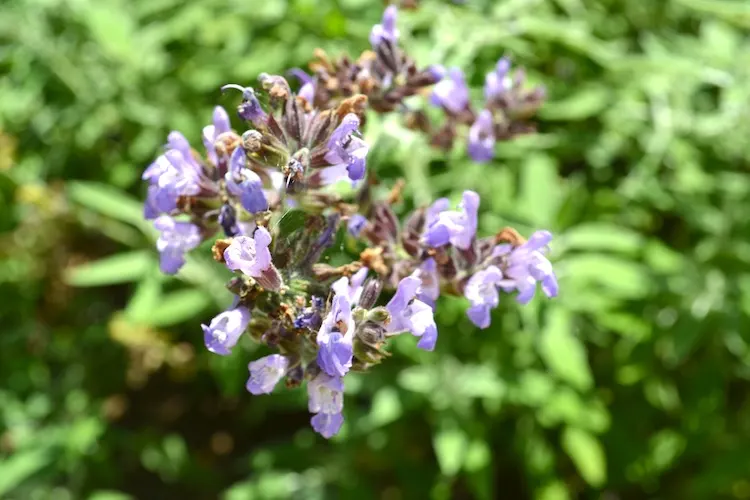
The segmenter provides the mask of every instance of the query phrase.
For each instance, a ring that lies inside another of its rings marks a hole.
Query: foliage
[[[500,306],[488,331],[470,327],[460,300],[445,300],[437,311],[442,334],[435,354],[424,355],[405,339],[395,342],[395,359],[366,376],[347,379],[348,424],[332,443],[316,438],[308,427],[304,395],[290,391],[255,399],[242,392],[249,352],[219,360],[204,352],[197,325],[226,305],[225,279],[195,251],[178,281],[158,274],[153,231],[141,221],[141,173],[172,128],[184,130],[194,142],[214,102],[223,102],[217,88],[227,82],[250,83],[262,71],[279,73],[304,63],[317,45],[331,52],[366,46],[369,27],[380,18],[381,5],[360,0],[228,1],[9,0],[0,4],[0,72],[0,297],[0,379],[0,496],[10,498],[339,498],[600,498],[748,498],[750,337],[749,206],[750,52],[746,35],[750,13],[744,3],[727,0],[588,0],[422,1],[418,10],[400,16],[403,43],[421,62],[463,66],[478,93],[483,74],[507,51],[550,91],[539,134],[501,145],[494,163],[479,166],[459,151],[447,156],[430,151],[419,137],[403,133],[397,120],[369,124],[368,138],[381,153],[370,163],[383,177],[405,177],[407,197],[417,203],[472,187],[483,196],[482,235],[510,223],[522,229],[548,227],[559,236],[553,249],[561,284],[561,296],[553,303],[535,302],[522,310]]]

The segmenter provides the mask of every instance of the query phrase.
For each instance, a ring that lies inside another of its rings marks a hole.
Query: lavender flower
[[[477,272],[470,278],[465,287],[464,294],[471,304],[471,307],[467,310],[467,314],[470,320],[478,327],[484,329],[490,325],[490,311],[498,305],[499,299],[498,287],[501,283],[503,276],[501,271],[495,266],[490,266],[487,268]]]
[[[355,330],[355,324],[351,309],[351,303],[345,293],[336,295],[333,300],[331,310],[324,320],[316,338],[319,346],[317,357],[318,366],[328,375],[341,377],[346,374],[352,365],[353,355],[353,341]]]
[[[269,247],[271,240],[271,236],[267,229],[263,227],[258,227],[254,233],[253,237],[241,236],[234,238],[229,246],[224,252],[224,256],[227,266],[230,270],[238,270],[249,276],[256,278],[261,276],[265,270],[272,266],[272,262]]]
[[[440,294],[440,277],[437,268],[437,264],[433,258],[428,258],[422,263],[418,269],[414,271],[413,276],[420,279],[421,283],[417,291],[417,298],[423,302],[429,305],[434,309],[436,301]]]
[[[556,276],[548,259],[544,255],[548,250],[547,246],[553,235],[548,231],[535,231],[526,243],[515,248],[505,245],[498,245],[493,251],[493,258],[501,257],[505,259],[504,278],[499,285],[506,291],[518,290],[518,294],[516,298],[519,303],[524,304],[528,303],[535,294],[537,282],[541,282],[542,290],[549,298],[556,297],[558,293],[558,284]]]
[[[449,112],[456,115],[461,113],[467,109],[469,105],[469,93],[464,76],[461,70],[457,68],[451,68],[447,73],[447,77],[439,81],[433,88],[430,100],[433,105],[442,107]],[[433,69],[433,73],[438,74],[441,72],[437,69]]]
[[[232,154],[230,161],[230,166],[225,176],[227,189],[232,195],[239,196],[241,204],[248,212],[253,213],[263,212],[268,209],[268,202],[264,193],[262,180],[259,175],[244,166],[246,159],[245,150],[241,147],[237,147]]]
[[[410,276],[401,280],[394,296],[385,306],[391,317],[391,321],[388,326],[388,333],[397,333],[408,331],[419,338],[418,347],[429,351],[433,350],[437,339],[437,328],[434,321],[432,308],[424,302],[416,299],[417,291],[421,284],[420,279]]]
[[[314,330],[318,329],[322,324],[321,312],[323,308],[323,301],[320,297],[314,296],[311,299],[311,306],[304,309],[295,319],[293,324],[295,328],[308,328]]]
[[[162,215],[157,218],[154,222],[154,227],[161,232],[156,244],[157,249],[160,253],[160,267],[162,271],[167,274],[176,274],[185,262],[184,254],[188,251],[198,246],[201,241],[200,229],[194,224],[187,222],[179,222],[168,216]]]
[[[359,301],[363,290],[363,283],[369,271],[368,267],[363,267],[355,273],[349,278],[343,277],[333,283],[331,287],[335,294],[345,296],[352,306],[356,305]]]
[[[510,60],[505,56],[497,61],[495,70],[487,74],[485,79],[484,94],[486,101],[492,101],[497,99],[512,88],[513,82],[508,73],[509,73],[511,66]]]
[[[203,128],[202,137],[205,149],[206,149],[209,160],[216,166],[218,162],[218,157],[215,148],[216,141],[221,134],[231,131],[231,127],[228,114],[222,106],[215,106],[213,114],[213,123]]]
[[[271,393],[276,385],[287,372],[289,365],[289,358],[279,354],[272,354],[249,363],[248,367],[250,374],[249,378],[246,384],[246,388],[251,394],[258,395]]]
[[[468,153],[474,161],[481,162],[485,162],[491,160],[494,155],[495,136],[493,119],[491,111],[485,109],[481,111],[475,121],[470,128],[468,138]]]
[[[332,415],[340,414],[343,409],[343,393],[344,387],[341,378],[331,376],[325,373],[321,372],[312,380],[308,384],[308,408],[311,413],[320,413]]]
[[[359,214],[355,214],[350,217],[347,225],[347,229],[350,234],[355,237],[359,237],[359,235],[366,225],[367,224],[367,220],[363,215]]]
[[[332,166],[330,169],[336,172],[342,171],[344,168],[353,182],[364,178],[366,163],[366,157],[369,147],[365,142],[353,134],[358,133],[358,129],[360,122],[358,117],[354,113],[349,113],[343,119],[339,125],[333,132],[330,137],[327,146],[329,150],[325,158]]]
[[[145,212],[153,218],[158,213],[170,213],[176,208],[177,198],[182,195],[187,196],[194,196],[200,193],[205,182],[200,167],[191,156],[185,156],[185,151],[174,149],[168,149],[164,154],[160,156],[144,171],[142,178],[149,181],[148,206]]]
[[[449,243],[459,249],[466,250],[470,248],[476,234],[478,209],[480,200],[478,194],[472,191],[464,191],[458,212],[445,210],[437,213],[428,214],[428,223],[423,239],[426,244],[431,247],[439,247]]]
[[[213,318],[209,326],[201,324],[204,334],[204,340],[206,347],[210,352],[221,355],[229,355],[248,325],[251,318],[251,313],[246,307],[240,306],[226,310]]]
[[[296,77],[301,83],[300,91],[296,94],[305,100],[308,104],[312,105],[314,101],[315,89],[315,81],[305,72],[297,67],[289,71],[289,73]]]
[[[242,103],[238,106],[238,115],[242,120],[250,121],[257,126],[262,125],[267,120],[267,114],[262,108],[260,103],[252,87],[245,87],[235,84],[228,84],[221,87],[222,93],[228,89],[235,89],[242,92],[243,99]]]
[[[341,413],[332,414],[318,413],[311,418],[311,425],[314,430],[325,438],[329,439],[338,433],[343,423],[343,417]]]
[[[396,28],[397,8],[394,4],[385,9],[381,24],[374,25],[369,36],[369,40],[374,50],[385,41],[396,43],[399,36],[399,32]]]

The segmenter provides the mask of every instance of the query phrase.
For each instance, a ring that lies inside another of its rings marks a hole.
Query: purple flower
[[[397,8],[395,5],[391,5],[385,9],[381,24],[374,25],[369,36],[369,40],[374,50],[385,41],[395,43],[399,37],[399,33],[396,28]]]
[[[318,366],[328,375],[341,377],[346,374],[351,367],[353,355],[353,341],[355,330],[355,324],[351,309],[351,303],[346,293],[338,294],[333,298],[331,310],[323,322],[317,336],[318,349],[317,360]]]
[[[263,184],[261,179],[258,174],[245,167],[246,156],[245,151],[242,147],[237,147],[231,155],[229,168],[225,176],[227,190],[232,194],[240,197],[240,201],[243,207],[250,213],[257,213],[267,210],[269,205],[263,190]]]
[[[437,339],[437,328],[434,320],[432,308],[427,304],[416,298],[417,293],[422,281],[412,275],[401,280],[393,297],[386,306],[391,317],[391,321],[388,326],[388,331],[393,334],[408,331],[421,339],[416,346],[429,351],[433,350]]]
[[[288,72],[300,81],[301,86],[297,96],[302,97],[308,104],[312,105],[314,101],[315,89],[315,81],[305,72],[297,67]]]
[[[253,87],[243,87],[237,84],[227,84],[221,87],[222,93],[228,89],[235,89],[242,92],[243,100],[237,109],[239,117],[244,120],[250,121],[257,126],[265,122],[267,118],[267,116],[255,94]]]
[[[366,157],[369,148],[365,142],[354,134],[358,132],[358,128],[360,123],[359,119],[354,113],[349,113],[344,117],[342,121],[330,136],[327,146],[329,150],[324,157],[333,167],[328,167],[335,172],[340,172],[345,167],[349,178],[353,181],[361,180],[364,177],[366,165]]]
[[[323,301],[320,297],[314,296],[311,299],[312,306],[306,308],[294,319],[294,328],[301,328],[318,329],[322,324],[321,312],[323,308]]]
[[[347,229],[350,234],[355,237],[359,237],[359,235],[367,223],[367,218],[360,214],[354,214],[348,219]]]
[[[194,196],[200,194],[203,188],[211,188],[208,180],[204,178],[200,166],[190,154],[189,147],[183,137],[178,132],[171,132],[168,146],[174,145],[180,149],[168,149],[164,154],[159,156],[143,173],[142,178],[149,181],[150,185],[147,202],[148,207],[144,211],[147,218],[153,218],[159,213],[168,213],[175,209],[178,196]]]
[[[258,395],[271,393],[276,385],[287,372],[289,365],[289,359],[285,356],[278,354],[272,354],[249,363],[248,367],[250,374],[249,378],[246,384],[246,388],[251,394]]]
[[[187,222],[178,222],[166,215],[161,215],[154,222],[154,227],[161,232],[156,244],[157,249],[160,253],[160,267],[162,271],[167,274],[176,274],[185,262],[184,254],[188,251],[198,246],[201,241],[200,229],[194,224]]]
[[[251,318],[250,312],[247,308],[240,306],[225,311],[214,317],[209,325],[202,324],[205,346],[210,352],[221,355],[229,355],[248,325]]]
[[[495,71],[488,73],[485,80],[484,93],[485,99],[489,102],[495,100],[512,88],[513,83],[508,74],[510,70],[511,66],[510,60],[506,57],[499,59],[496,65]]]
[[[343,423],[343,417],[341,413],[334,414],[318,413],[311,418],[311,425],[314,430],[325,438],[329,439],[338,433]]]
[[[434,309],[436,301],[440,294],[440,289],[439,276],[436,261],[432,258],[428,258],[421,264],[419,268],[414,271],[413,276],[420,279],[421,283],[417,291],[417,298],[423,302],[429,305]]]
[[[433,87],[433,91],[431,95],[431,104],[442,107],[452,114],[458,114],[466,110],[469,105],[469,92],[462,71],[457,68],[451,68],[447,73],[447,78],[443,78]]]
[[[485,109],[481,111],[475,121],[470,128],[468,136],[468,152],[471,158],[477,162],[485,162],[491,160],[494,155],[494,148],[496,140],[494,130],[493,116],[490,111]]]
[[[215,106],[213,114],[213,123],[203,128],[202,137],[205,148],[209,159],[215,166],[218,162],[218,157],[214,146],[217,139],[221,134],[231,131],[231,126],[227,112],[220,106]]]
[[[499,285],[506,291],[518,290],[518,294],[516,298],[519,303],[524,304],[528,303],[535,294],[537,282],[541,282],[542,290],[549,298],[556,297],[558,293],[558,282],[550,262],[545,255],[548,250],[547,246],[553,235],[548,231],[535,231],[526,243],[515,248],[505,245],[498,245],[493,251],[493,257],[505,258],[504,278]]]
[[[308,384],[308,408],[311,413],[320,413],[332,415],[340,414],[343,409],[343,393],[344,387],[341,378],[331,376],[325,373],[321,372],[312,380]]]
[[[490,266],[487,268],[477,272],[469,279],[464,290],[464,294],[471,304],[467,312],[469,319],[478,327],[484,329],[490,325],[490,311],[498,305],[499,299],[498,287],[501,283],[503,276],[501,271],[495,266]]]
[[[272,262],[269,247],[272,240],[269,232],[263,227],[258,227],[255,232],[252,238],[247,236],[239,236],[234,238],[232,242],[224,251],[224,257],[227,266],[230,270],[239,271],[249,276],[256,278],[260,277],[266,269],[272,266]]]
[[[353,306],[359,302],[363,289],[363,283],[369,271],[368,267],[362,267],[349,278],[343,277],[333,283],[331,287],[336,295],[342,295],[346,296],[349,302]]]
[[[425,243],[431,247],[439,247],[449,243],[458,249],[466,250],[470,248],[475,237],[477,228],[477,216],[480,199],[478,194],[472,191],[464,191],[458,211],[443,210],[436,214],[434,210],[427,211],[427,226],[423,238]]]

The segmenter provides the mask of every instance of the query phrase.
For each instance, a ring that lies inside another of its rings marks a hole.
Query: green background
[[[347,376],[346,425],[330,443],[312,433],[303,390],[278,390],[272,396],[252,397],[244,391],[248,362],[264,353],[248,343],[227,359],[204,352],[200,327],[229,302],[224,270],[210,262],[208,250],[196,251],[177,280],[158,274],[153,231],[141,220],[142,171],[158,152],[169,130],[181,129],[196,146],[214,104],[234,106],[240,96],[217,91],[225,83],[253,84],[259,72],[279,73],[307,62],[314,47],[354,54],[367,47],[368,30],[381,16],[382,4],[365,0],[137,0],[3,0],[0,9],[0,498],[117,500],[129,498],[320,499],[679,499],[750,498],[750,112],[750,3],[740,0],[469,0],[463,5],[431,0],[399,18],[403,45],[423,65],[440,62],[464,68],[479,100],[484,73],[506,52],[550,93],[540,115],[540,134],[497,146],[497,160],[481,166],[468,161],[462,146],[447,156],[428,151],[424,138],[402,130],[397,117],[371,121],[366,137],[373,145],[369,166],[385,179],[406,178],[408,206],[473,187],[482,195],[481,236],[511,224],[525,234],[543,227],[556,233],[552,254],[562,290],[556,301],[539,297],[523,309],[505,296],[488,330],[477,330],[466,320],[464,299],[441,299],[437,314],[440,336],[436,353],[418,352],[411,338],[396,339],[394,357],[368,374]]]

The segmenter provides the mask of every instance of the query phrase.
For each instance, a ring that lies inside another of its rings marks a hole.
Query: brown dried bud
[[[383,247],[378,247],[376,248],[366,248],[360,255],[360,261],[367,267],[371,269],[378,274],[385,276],[388,274],[389,270],[383,257]]]
[[[343,100],[336,111],[339,121],[341,121],[347,114],[352,113],[356,114],[362,121],[366,109],[368,100],[367,96],[359,94]]]
[[[514,246],[519,246],[526,242],[526,239],[521,236],[514,228],[506,227],[496,234],[495,239],[495,243],[499,244],[502,243],[508,243]]]
[[[224,257],[224,253],[227,248],[231,245],[233,239],[217,239],[212,248],[212,256],[214,260],[220,263],[225,263]]]
[[[249,130],[244,132],[241,138],[242,145],[245,150],[249,153],[253,153],[258,152],[262,149],[263,139],[263,135],[259,131],[255,130]]]

